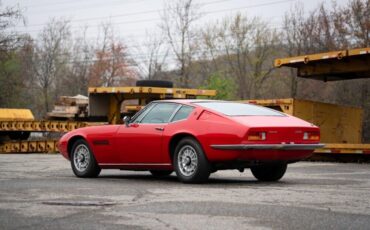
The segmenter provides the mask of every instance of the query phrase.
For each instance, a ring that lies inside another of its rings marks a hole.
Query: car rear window
[[[193,104],[195,104],[218,112],[224,114],[228,116],[285,116],[284,114],[274,110],[267,108],[259,106],[249,104],[232,102],[197,102]]]
[[[177,112],[172,120],[173,121],[183,120],[187,118],[188,118],[188,117],[192,111],[193,111],[194,107],[183,105]]]

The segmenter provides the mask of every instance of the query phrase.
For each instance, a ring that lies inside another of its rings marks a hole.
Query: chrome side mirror
[[[129,127],[129,125],[131,118],[130,116],[124,116],[123,121],[126,127]]]

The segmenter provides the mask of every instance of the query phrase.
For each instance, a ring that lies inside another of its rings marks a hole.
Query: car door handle
[[[156,127],[155,129],[159,131],[164,131],[164,128],[162,127]]]

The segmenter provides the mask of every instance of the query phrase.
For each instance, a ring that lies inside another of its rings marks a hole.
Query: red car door
[[[166,158],[163,153],[163,148],[166,147],[162,145],[162,138],[163,132],[170,119],[174,113],[180,106],[179,104],[173,103],[156,102],[149,105],[147,109],[133,120],[128,126],[122,125],[117,132],[116,145],[119,153],[120,163],[125,164],[156,164],[164,162]]]

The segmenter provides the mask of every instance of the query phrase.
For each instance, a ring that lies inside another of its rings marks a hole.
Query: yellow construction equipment
[[[75,129],[84,127],[88,126],[92,126],[106,124],[105,122],[88,122],[66,121],[50,121],[46,120],[40,121],[18,121],[13,120],[9,121],[0,121],[0,131],[19,131],[42,132],[67,132]]]
[[[58,152],[58,145],[57,147],[58,140],[38,140],[36,141],[7,141],[0,145],[0,153],[54,153]]]
[[[33,121],[34,119],[34,117],[30,109],[14,109],[4,108],[0,108],[0,121],[5,121],[3,120],[12,121]]]

